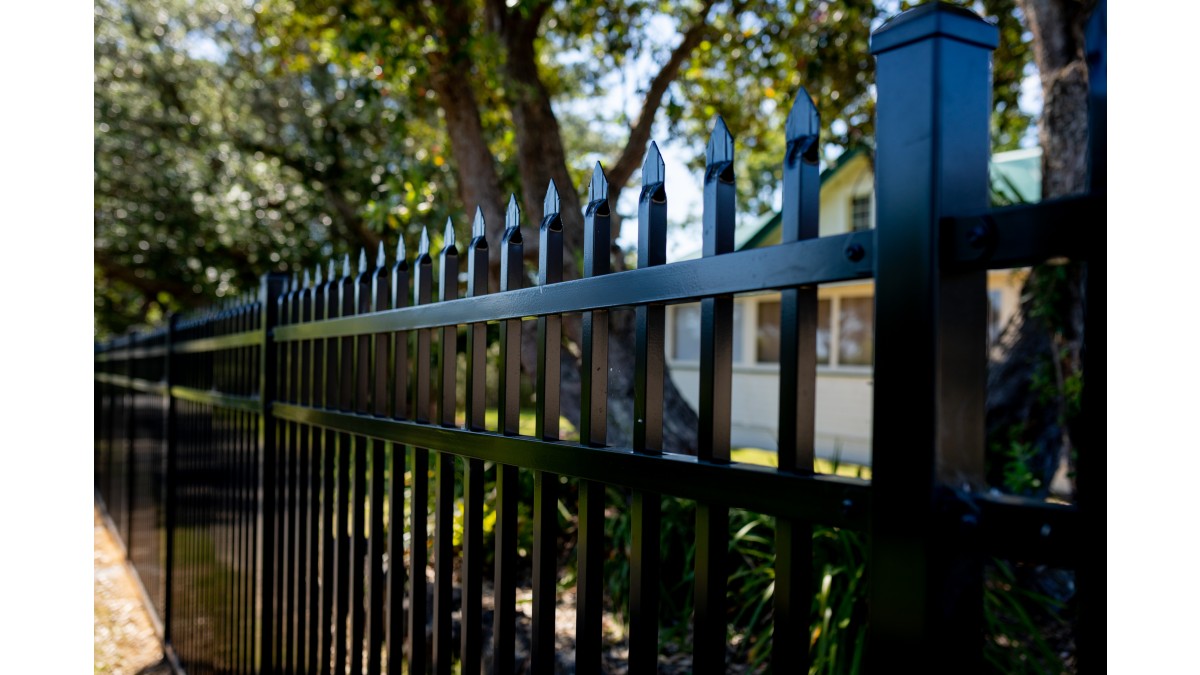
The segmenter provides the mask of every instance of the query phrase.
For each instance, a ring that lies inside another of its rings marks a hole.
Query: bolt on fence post
[[[904,12],[873,33],[870,52],[877,57],[877,230],[874,392],[867,666],[876,670],[904,659],[920,660],[927,670],[973,672],[982,669],[982,579],[980,562],[954,531],[940,526],[937,503],[955,492],[982,486],[986,368],[986,281],[984,272],[952,273],[940,268],[940,218],[988,207],[989,124],[991,111],[991,53],[998,43],[998,29],[968,10],[937,3]]]

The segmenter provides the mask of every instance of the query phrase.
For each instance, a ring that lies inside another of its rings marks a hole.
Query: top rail
[[[690,302],[707,296],[750,292],[866,278],[873,275],[874,232],[866,231],[838,235],[645,268],[482,296],[304,324],[282,326],[274,329],[274,339],[282,342],[486,322],[650,304]]]

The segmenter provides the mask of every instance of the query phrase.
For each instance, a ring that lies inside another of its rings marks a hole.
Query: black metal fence
[[[597,165],[584,217],[584,279],[562,280],[562,220],[551,184],[540,225],[537,287],[523,289],[521,216],[511,201],[502,242],[486,242],[481,225],[461,253],[449,228],[436,265],[425,237],[415,258],[359,262],[300,283],[275,274],[264,277],[257,298],[100,345],[96,354],[96,486],[158,615],[169,651],[191,672],[450,672],[453,657],[465,672],[479,672],[486,640],[495,673],[515,670],[518,471],[533,472],[532,672],[554,671],[557,476],[579,479],[577,672],[600,671],[604,485],[631,489],[630,672],[653,672],[657,667],[661,496],[696,500],[694,670],[723,672],[727,640],[726,587],[730,507],[776,516],[773,670],[786,673],[806,671],[811,599],[813,523],[865,530],[870,542],[867,666],[876,671],[907,657],[933,671],[973,672],[981,664],[981,559],[998,555],[1077,569],[1080,666],[1101,667],[1088,656],[1103,639],[1105,566],[1079,554],[1083,541],[1102,541],[1105,518],[1105,72],[1103,3],[1089,31],[1092,116],[1091,195],[1034,205],[988,211],[990,58],[998,31],[969,12],[933,4],[905,12],[872,35],[878,65],[877,230],[818,238],[817,112],[802,91],[788,119],[783,178],[783,243],[734,253],[734,140],[719,119],[708,146],[704,187],[703,258],[666,265],[665,167],[653,145],[643,168],[637,269],[609,274],[607,185]],[[1083,438],[1078,439],[1078,504],[1069,506],[991,495],[983,487],[986,318],[985,271],[1062,257],[1088,261]],[[876,281],[873,479],[868,481],[814,473],[813,437],[817,284],[874,277]],[[768,289],[782,292],[779,468],[770,469],[730,462],[732,297]],[[699,456],[662,453],[664,305],[693,300],[702,303]],[[608,312],[633,307],[636,318],[635,434],[631,448],[606,445]],[[583,314],[581,441],[559,441],[559,353],[562,315]],[[482,620],[484,462],[496,463],[494,629],[485,632]],[[536,434],[519,435],[520,320],[537,320]],[[461,644],[452,645],[455,462],[462,462]],[[498,373],[498,425],[488,429],[484,410],[487,368]],[[487,295],[487,260],[499,244],[500,293]],[[488,323],[499,324],[499,362],[486,362]],[[466,327],[466,378],[458,382],[458,328]],[[465,386],[465,428],[456,421],[457,386]],[[435,506],[432,538],[426,528],[431,472]],[[467,297],[458,299],[460,258],[466,257]]]

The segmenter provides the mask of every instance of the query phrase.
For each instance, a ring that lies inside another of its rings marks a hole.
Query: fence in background
[[[521,213],[511,201],[502,242],[487,242],[477,220],[474,238],[459,252],[449,228],[436,264],[425,236],[415,259],[366,261],[298,282],[274,273],[263,278],[258,297],[96,347],[95,478],[98,491],[155,610],[170,653],[190,672],[376,673],[449,672],[454,658],[465,672],[479,672],[485,643],[491,640],[495,673],[515,670],[518,471],[533,472],[532,672],[553,672],[558,476],[579,479],[577,671],[600,671],[605,484],[632,492],[630,672],[656,671],[661,495],[696,500],[694,670],[724,672],[727,640],[726,573],[730,507],[775,515],[774,672],[806,671],[812,588],[811,526],[816,523],[863,530],[870,536],[867,667],[913,658],[935,671],[974,672],[981,659],[982,559],[994,555],[1075,568],[1080,605],[1079,664],[1090,668],[1103,635],[1104,566],[1079,554],[1082,542],[1101,538],[1105,519],[1105,10],[1102,2],[1089,31],[1091,78],[1091,193],[1085,196],[988,211],[990,64],[998,30],[967,11],[931,4],[903,13],[871,36],[878,67],[877,230],[818,238],[817,112],[802,91],[788,119],[783,178],[783,243],[734,253],[734,141],[720,119],[708,144],[704,185],[703,258],[665,265],[666,218],[665,167],[653,145],[643,168],[637,269],[609,274],[607,184],[598,165],[589,189],[583,279],[562,279],[563,227],[579,227],[549,188],[539,238],[537,287],[524,288]],[[1026,265],[1061,256],[1088,261],[1084,405],[1076,506],[996,496],[982,490],[986,364],[986,270]],[[872,480],[814,474],[813,435],[817,284],[874,277],[876,285]],[[779,468],[769,469],[729,461],[732,296],[765,290],[782,291]],[[702,302],[700,444],[697,458],[661,452],[664,304],[696,301]],[[608,318],[613,308],[635,309],[635,430],[632,448],[606,444]],[[580,443],[559,441],[559,361],[562,315],[582,313],[582,393]],[[497,464],[494,630],[485,632],[482,619],[484,462]],[[520,323],[537,321],[536,433],[519,434]],[[460,601],[453,594],[455,462],[462,462],[463,522]],[[484,411],[487,368],[498,373],[499,424],[490,429]],[[487,363],[487,323],[499,324],[499,360]],[[500,255],[500,292],[488,295],[488,260]],[[457,377],[457,335],[466,328],[466,378]],[[457,387],[465,387],[465,426],[456,422]],[[466,257],[466,297],[459,299],[459,271]],[[461,636],[451,635],[455,608],[461,611]],[[436,503],[431,534],[425,505]],[[413,476],[405,504],[405,471]]]

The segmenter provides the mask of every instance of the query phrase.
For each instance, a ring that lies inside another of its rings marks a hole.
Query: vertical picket
[[[584,479],[579,483],[576,673],[599,673],[601,669],[603,602],[604,505],[605,485]],[[609,315],[606,310],[583,312],[582,330],[581,401],[580,442],[595,447],[604,447],[607,442],[608,344]],[[598,161],[594,168],[589,187],[589,200],[584,213],[584,277],[600,276],[610,271],[611,220],[608,201],[608,182]]]
[[[410,673],[425,673],[427,665],[427,613],[428,605],[426,572],[428,557],[427,509],[429,497],[429,449],[414,447],[412,453],[412,472],[409,574],[410,585],[408,639]],[[415,422],[430,423],[432,416],[432,407],[430,361],[430,329],[419,329],[416,334],[415,378],[413,384],[413,405]],[[432,261],[428,231],[423,229],[414,266],[413,304],[417,306],[430,304],[432,291]]]
[[[725,608],[729,522],[728,508],[721,504],[697,503],[696,519],[695,618],[693,659],[696,673],[724,673],[727,632]],[[701,305],[700,388],[698,459],[705,462],[728,463],[730,455],[733,319],[733,296],[703,298]],[[706,168],[704,182],[703,257],[732,253],[734,246],[735,212],[735,194],[733,160],[733,139],[723,120],[718,116],[706,150]]]
[[[780,378],[778,464],[780,471],[806,474],[813,472],[816,385],[817,288],[811,287],[781,289],[780,340]],[[777,672],[803,672],[808,670],[809,623],[814,589],[812,585],[812,525],[780,517],[776,522],[776,547],[772,667]],[[797,95],[786,124],[786,148],[783,166],[782,243],[815,238],[819,233],[819,115],[807,92],[802,88]]]
[[[450,452],[440,451],[436,454],[434,558],[435,576],[433,640],[434,644],[432,665],[435,673],[449,674],[451,669],[452,636],[453,538],[455,458]],[[454,428],[456,420],[457,326],[450,325],[442,328],[439,343],[439,425]],[[448,219],[444,230],[443,245],[439,258],[439,303],[457,299],[459,262],[452,221]]]
[[[389,675],[399,675],[403,672],[404,616],[403,610],[405,590],[404,551],[404,489],[407,446],[392,444],[389,471],[389,498],[387,591],[387,668]],[[408,342],[407,331],[396,331],[391,340],[393,374],[391,412],[393,417],[402,419],[408,416],[408,371],[407,366]],[[391,308],[398,309],[406,306],[409,287],[409,271],[403,237],[399,237],[395,259],[392,269]]]
[[[464,465],[463,491],[464,495],[461,621],[461,671],[473,675],[480,673],[482,633],[483,511],[484,465],[480,459],[466,458]],[[469,430],[485,431],[486,395],[486,324],[477,323],[467,326],[466,426]],[[482,211],[477,207],[472,228],[472,238],[468,245],[467,297],[480,297],[488,293],[488,246],[485,236],[486,229]]]
[[[516,620],[515,599],[518,534],[517,527],[518,498],[520,489],[518,467],[510,464],[500,464],[497,468],[495,580],[494,604],[495,610],[493,641],[493,672],[507,674],[515,671],[515,624]],[[500,433],[509,436],[519,434],[520,394],[520,345],[521,319],[509,319],[500,323],[500,360],[499,364],[498,423]],[[501,246],[500,273],[500,293],[520,289],[523,284],[523,241],[520,228],[520,212],[515,196],[510,194]]]
[[[630,610],[629,672],[653,672],[658,666],[658,619],[660,564],[661,494],[637,490],[633,492],[631,508]],[[665,309],[662,305],[639,305],[635,311],[634,452],[654,455],[662,452]],[[665,189],[665,165],[656,144],[651,142],[642,170],[642,187],[639,200],[638,221],[638,270],[666,263],[667,196]]]

